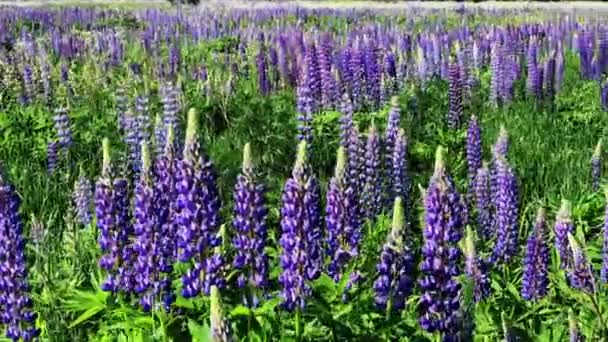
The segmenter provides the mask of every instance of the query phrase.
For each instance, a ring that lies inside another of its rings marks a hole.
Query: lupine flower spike
[[[465,239],[465,246],[464,250],[465,256],[465,273],[472,281],[474,285],[473,296],[475,302],[479,302],[490,295],[490,281],[488,272],[489,268],[486,262],[476,254],[475,243],[476,238],[473,230],[468,227]]]
[[[375,299],[375,303],[377,307],[383,310],[394,311],[402,311],[405,307],[405,301],[409,295],[413,292],[414,285],[413,280],[414,260],[410,245],[406,243],[406,231],[404,208],[401,197],[397,197],[394,203],[392,227],[389,235],[380,255],[380,260],[376,268],[378,273],[378,277],[374,283]]]
[[[496,230],[497,238],[492,259],[496,262],[508,263],[514,257],[517,251],[519,205],[517,180],[514,172],[504,157],[498,157],[496,160],[496,181],[497,185],[496,189],[494,202],[496,207]]]
[[[492,195],[490,187],[490,172],[487,163],[484,162],[482,167],[477,170],[475,181],[475,202],[477,210],[477,228],[478,236],[486,241],[490,239],[494,233],[492,230],[493,225],[492,218]]]
[[[595,279],[591,266],[586,256],[586,252],[572,234],[568,234],[568,239],[571,251],[572,251],[572,266],[568,273],[568,278],[572,287],[589,294],[595,294],[597,290]]]
[[[540,208],[538,212],[533,230],[527,242],[521,291],[523,300],[537,300],[542,298],[547,294],[549,281],[548,276],[549,250],[546,241],[546,227],[545,212],[544,208]]]
[[[188,114],[188,122],[182,161],[179,161],[176,174],[177,208],[178,242],[178,257],[180,261],[185,262],[192,261],[191,267],[182,278],[183,287],[182,294],[186,297],[193,297],[202,292],[208,294],[209,286],[224,279],[210,279],[216,277],[212,274],[208,274],[206,269],[210,267],[215,268],[219,267],[215,262],[220,260],[212,254],[215,247],[219,246],[221,242],[217,235],[220,220],[219,215],[220,204],[218,191],[216,185],[216,176],[211,162],[202,154],[199,139],[198,117],[195,110],[191,109]]]
[[[282,250],[280,261],[282,272],[279,278],[282,288],[281,293],[284,307],[288,310],[301,309],[305,308],[305,301],[311,290],[306,281],[318,278],[320,271],[321,252],[319,242],[321,235],[319,227],[318,200],[318,186],[307,164],[307,143],[303,141],[299,144],[296,162],[291,177],[285,183],[282,196],[281,221],[281,234],[280,243]]]
[[[265,252],[266,240],[268,235],[266,221],[267,209],[265,203],[264,186],[258,182],[252,162],[251,147],[249,143],[244,146],[242,172],[238,177],[234,193],[234,210],[233,225],[236,231],[233,243],[236,253],[232,265],[241,272],[237,280],[238,287],[250,286],[251,289],[262,289],[267,286],[268,278],[268,257]],[[254,307],[258,300],[258,294],[252,293],[251,298],[247,298],[246,303]]]
[[[211,286],[210,291],[210,341],[215,342],[231,342],[235,341],[231,331],[230,323],[224,315],[221,297],[219,290],[216,286]]]
[[[600,139],[597,144],[594,152],[591,159],[591,167],[592,187],[593,191],[598,191],[600,187],[601,176],[602,162],[602,139]]]
[[[5,336],[15,341],[33,341],[41,332],[35,327],[36,315],[32,310],[32,301],[28,293],[29,289],[26,263],[25,248],[26,244],[22,234],[23,227],[19,211],[20,201],[12,186],[6,183],[0,173],[0,238],[4,242],[0,248],[0,320],[6,325]]]
[[[382,181],[381,174],[382,168],[381,161],[380,138],[374,123],[369,128],[365,152],[365,180],[363,188],[363,193],[361,197],[361,207],[363,211],[363,217],[373,221],[382,209]]]
[[[473,114],[470,119],[467,134],[467,140],[466,149],[469,180],[469,196],[475,193],[475,180],[478,171],[482,166],[482,153],[481,130],[477,117]]]
[[[76,218],[78,219],[79,223],[85,226],[89,224],[92,218],[91,207],[93,194],[91,184],[89,180],[86,176],[83,168],[81,166],[79,176],[76,182],[74,187],[73,198],[74,207],[76,212]]]
[[[421,276],[419,283],[423,292],[421,298],[419,309],[419,323],[423,329],[429,332],[442,332],[445,341],[455,341],[460,325],[458,312],[460,307],[459,299],[460,295],[460,285],[456,279],[460,272],[459,267],[460,251],[457,245],[462,236],[464,227],[464,209],[460,196],[449,177],[443,160],[443,149],[439,147],[436,154],[435,169],[425,196],[425,225],[423,231],[424,243],[422,249],[422,255],[423,259],[420,265]]]
[[[328,268],[329,274],[336,281],[340,280],[344,266],[357,254],[357,245],[359,234],[359,221],[353,208],[356,208],[356,198],[353,188],[348,184],[345,173],[346,171],[347,159],[344,147],[339,147],[337,155],[337,162],[334,176],[330,181],[329,187],[327,193],[326,218],[325,218],[327,229],[327,252],[330,259],[330,263]]]
[[[566,200],[562,200],[562,203],[557,215],[554,228],[555,242],[555,246],[559,256],[561,268],[565,270],[570,268],[572,261],[572,254],[569,245],[568,238],[568,234],[574,234],[574,224],[571,215],[571,207],[570,202]]]

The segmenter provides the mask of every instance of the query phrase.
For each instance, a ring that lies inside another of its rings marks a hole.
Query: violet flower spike
[[[419,307],[419,323],[421,328],[429,332],[438,332],[443,333],[445,337],[458,335],[460,324],[458,314],[460,307],[460,285],[456,279],[460,272],[459,268],[460,250],[457,245],[461,238],[463,233],[465,217],[463,217],[464,209],[460,196],[449,177],[444,164],[443,149],[439,147],[436,154],[435,170],[424,198],[425,206],[425,225],[423,229],[424,243],[422,249],[423,258],[419,267],[421,274],[419,281],[422,291],[421,299]]]
[[[327,193],[327,200],[325,221],[327,229],[327,253],[330,258],[330,263],[328,267],[328,274],[337,282],[341,279],[344,268],[358,253],[358,242],[360,234],[360,224],[356,210],[357,206],[355,193],[347,181],[346,176],[347,157],[344,147],[339,147],[337,154],[337,159],[335,173],[334,177],[331,178]]]
[[[571,207],[570,202],[566,200],[562,200],[561,206],[557,214],[554,230],[555,242],[555,247],[558,253],[560,260],[560,265],[563,270],[568,270],[572,264],[572,254],[569,245],[568,238],[568,234],[574,234],[574,223],[571,217]]]
[[[244,148],[242,170],[238,177],[234,192],[234,208],[233,225],[236,231],[233,240],[233,245],[236,251],[233,261],[233,266],[241,272],[237,280],[238,287],[249,286],[253,292],[254,289],[264,289],[268,284],[269,261],[265,251],[268,235],[266,222],[267,208],[265,204],[265,190],[263,185],[258,182],[252,162],[251,147],[248,142]],[[246,304],[254,304],[261,293],[253,293]]]
[[[514,172],[504,157],[499,157],[496,161],[496,178],[497,186],[495,194],[496,216],[495,220],[497,238],[493,253],[492,260],[500,262],[507,263],[514,257],[517,252],[518,224],[519,212],[519,198],[517,180]]]
[[[475,248],[475,240],[476,242],[475,234],[472,229],[467,229],[464,248],[465,258],[465,273],[474,284],[473,295],[475,302],[478,302],[488,297],[491,291],[489,273],[489,265],[481,258],[477,254]]]
[[[280,243],[282,251],[280,262],[283,273],[278,277],[281,285],[281,296],[283,300],[283,306],[288,310],[301,310],[305,308],[306,299],[311,293],[311,289],[306,281],[316,279],[320,274],[321,251],[318,242],[321,237],[319,226],[318,202],[318,186],[307,164],[307,149],[306,142],[302,141],[298,146],[298,152],[296,162],[292,173],[292,177],[287,180],[283,189],[281,215],[281,232]]]
[[[573,235],[569,233],[568,236],[569,245],[572,253],[572,267],[568,272],[568,277],[571,287],[589,294],[594,294],[597,292],[597,288],[593,272],[585,251]]]
[[[73,202],[76,213],[76,217],[81,225],[87,226],[91,222],[92,218],[92,214],[91,209],[93,194],[91,184],[89,180],[86,176],[83,168],[81,166],[79,176],[74,186],[73,197]]]
[[[379,262],[376,267],[378,274],[373,286],[375,294],[375,304],[379,309],[398,312],[404,309],[406,300],[412,293],[414,288],[414,281],[413,277],[414,267],[414,257],[410,246],[406,241],[406,229],[404,207],[401,198],[397,197],[394,202],[392,226],[391,231],[382,249]]]
[[[546,229],[545,212],[544,208],[540,208],[537,215],[534,229],[531,233],[526,246],[526,252],[524,262],[522,284],[521,291],[523,299],[529,301],[542,299],[547,294],[549,281],[548,275],[549,253],[549,249],[546,242]]]
[[[0,276],[2,280],[0,284],[0,317],[6,328],[5,333],[6,337],[15,341],[31,341],[36,339],[41,331],[35,327],[37,315],[33,310],[33,306],[29,291],[28,276],[25,251],[26,243],[22,234],[23,227],[19,211],[20,201],[13,187],[5,181],[4,177],[0,173],[0,238],[6,242],[0,250]]]

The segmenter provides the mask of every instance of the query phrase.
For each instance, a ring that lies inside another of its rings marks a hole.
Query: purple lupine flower
[[[447,118],[448,128],[455,129],[459,127],[462,119],[463,111],[462,96],[463,98],[462,89],[462,76],[461,71],[457,63],[451,63],[449,66],[449,106]]]
[[[352,100],[354,105],[357,110],[360,109],[364,100],[365,76],[365,72],[363,60],[363,52],[359,49],[353,49],[349,63],[349,67],[352,72],[353,77],[352,79],[351,90]]]
[[[600,186],[601,177],[602,161],[602,139],[599,140],[591,159],[591,167],[592,189],[594,191],[598,191]]]
[[[53,86],[51,72],[51,66],[45,55],[42,63],[40,67],[40,79],[42,86],[42,97],[44,101],[47,105],[51,103],[51,100],[53,96]]]
[[[232,265],[241,272],[237,280],[239,287],[248,286],[252,289],[264,289],[268,284],[268,257],[265,250],[268,235],[266,222],[267,208],[265,204],[265,190],[263,185],[259,183],[252,162],[250,145],[246,143],[243,154],[243,164],[241,173],[238,177],[234,192],[234,208],[233,225],[236,231],[233,243],[236,253]],[[250,304],[256,303],[258,294],[252,293]]]
[[[375,294],[375,303],[378,308],[383,310],[400,311],[405,308],[407,297],[412,294],[414,287],[413,273],[415,268],[413,255],[410,244],[406,243],[406,229],[404,208],[401,197],[395,198],[391,231],[382,249],[379,262],[376,267],[378,274],[373,286]]]
[[[602,259],[601,278],[601,282],[605,284],[608,283],[608,189],[605,189],[605,197],[606,201],[605,208],[605,213],[603,229],[603,238]]]
[[[527,53],[527,73],[526,86],[528,95],[534,96],[538,101],[542,95],[542,86],[540,83],[539,72],[537,58],[537,50],[538,48],[536,40],[532,37],[530,41]]]
[[[22,77],[22,88],[23,86],[21,100],[24,105],[29,105],[34,99],[34,89],[33,72],[30,66],[26,64],[23,66]]]
[[[462,236],[465,222],[463,217],[464,209],[459,193],[450,179],[443,161],[443,149],[439,147],[436,154],[435,169],[424,197],[425,209],[425,225],[423,231],[424,243],[422,249],[423,260],[420,265],[421,277],[419,281],[422,291],[419,309],[419,325],[428,332],[442,332],[446,337],[457,335],[460,324],[458,314],[459,309],[460,285],[456,279],[460,274],[459,265],[460,251],[457,245]]]
[[[76,216],[80,224],[86,226],[91,223],[92,218],[91,205],[93,196],[91,184],[89,180],[86,176],[83,168],[81,166],[80,170],[80,174],[76,182],[74,187],[73,198],[73,202],[76,213]]]
[[[232,334],[230,323],[223,313],[221,297],[219,290],[217,286],[212,286],[210,289],[210,326],[209,324],[210,332],[209,341],[214,342],[234,342],[235,340]]]
[[[598,36],[599,43],[598,41],[597,62],[597,69],[595,75],[598,80],[604,75],[608,73],[608,32],[603,30],[598,32]]]
[[[540,208],[536,217],[534,229],[531,233],[526,245],[526,251],[523,268],[523,272],[521,292],[523,299],[529,301],[542,299],[547,294],[549,281],[548,277],[549,249],[546,242],[546,229],[545,212],[544,208]]]
[[[55,110],[55,114],[53,118],[54,123],[54,127],[58,138],[58,142],[61,149],[66,151],[72,144],[72,134],[70,124],[70,122],[67,111],[65,108],[62,107]]]
[[[59,143],[55,141],[52,141],[47,144],[47,172],[52,175],[57,167],[58,161],[58,157]]]
[[[518,188],[516,176],[513,170],[503,156],[496,159],[496,189],[494,202],[496,207],[496,215],[495,219],[497,240],[494,249],[492,259],[493,261],[507,263],[514,257],[517,252],[518,224],[519,210]]]
[[[465,273],[469,279],[473,282],[474,286],[473,293],[474,301],[478,302],[489,296],[491,290],[490,286],[489,269],[487,262],[478,256],[475,249],[475,235],[471,229],[467,229],[467,233],[465,239]]]
[[[381,172],[382,168],[381,161],[380,138],[376,127],[372,124],[369,128],[364,158],[365,166],[365,181],[362,190],[361,203],[363,218],[373,220],[380,214],[383,205],[382,198],[382,183]]]
[[[410,180],[408,174],[407,158],[408,148],[408,142],[404,129],[399,129],[396,139],[391,160],[391,166],[389,174],[390,176],[390,189],[389,193],[392,198],[401,197],[407,205],[410,191]]]
[[[568,277],[571,287],[592,295],[597,292],[597,289],[594,275],[592,269],[592,267],[587,258],[586,253],[581,247],[576,239],[570,232],[568,235],[568,240],[572,254],[572,266],[568,273]]]
[[[154,139],[155,155],[161,155],[163,152],[166,145],[166,132],[167,134],[165,123],[164,125],[163,119],[160,113],[155,116],[154,125]]]
[[[299,142],[297,159],[292,173],[292,177],[287,180],[283,189],[281,215],[281,235],[280,242],[282,253],[280,261],[282,273],[278,278],[282,288],[281,293],[284,307],[288,310],[304,309],[306,298],[311,294],[311,288],[305,281],[316,279],[320,275],[321,253],[319,242],[321,235],[319,226],[318,197],[319,190],[318,185],[307,164],[307,152],[306,141]]]
[[[482,152],[481,129],[477,117],[473,114],[470,119],[467,134],[466,152],[469,177],[469,195],[473,195],[476,187],[475,180],[477,172],[482,166]]]
[[[201,291],[208,293],[208,285],[219,285],[220,279],[209,279],[207,269],[216,269],[218,258],[212,256],[214,248],[219,246],[221,242],[217,235],[220,222],[219,212],[220,206],[219,194],[216,184],[216,175],[212,163],[201,151],[198,133],[198,118],[195,110],[191,109],[188,114],[188,125],[182,159],[178,162],[176,171],[177,211],[178,239],[177,244],[179,251],[179,260],[183,262],[193,261],[191,267],[182,278],[183,287],[182,295],[187,298],[197,296]]]
[[[317,50],[317,55],[318,65],[321,83],[321,107],[325,109],[332,108],[337,100],[338,95],[336,85],[336,81],[333,76],[332,71],[333,51],[332,43],[329,37],[324,37],[321,42]]]
[[[304,83],[297,88],[297,106],[298,134],[298,141],[306,141],[309,147],[312,142],[312,110],[313,100],[311,96],[310,90],[308,87],[307,82],[302,82]],[[308,77],[305,74],[304,77]]]
[[[176,173],[176,157],[173,126],[168,126],[166,145],[163,154],[154,161],[154,189],[156,201],[155,208],[157,215],[159,229],[156,233],[156,248],[155,252],[157,257],[158,269],[159,274],[155,288],[161,297],[165,310],[168,311],[175,298],[171,288],[173,265],[176,259],[176,252],[177,248],[176,241],[177,230],[176,219],[177,212]]]
[[[373,41],[370,40],[364,48],[364,68],[367,91],[368,104],[373,108],[377,108],[380,104],[381,82],[381,76],[378,63],[378,48]]]
[[[258,88],[262,96],[267,96],[270,92],[270,82],[268,76],[268,71],[266,53],[266,49],[263,43],[262,43],[258,53],[256,57],[256,63],[258,78]]]
[[[22,221],[19,212],[20,201],[13,187],[4,180],[0,174],[0,237],[4,242],[0,248],[0,293],[0,319],[6,327],[5,336],[15,341],[32,341],[41,333],[35,326],[37,315],[32,309],[32,301],[28,293],[29,289],[25,251],[26,243],[23,237]]]
[[[570,248],[569,249],[568,234],[574,233],[574,223],[571,217],[571,207],[570,202],[566,200],[562,200],[562,203],[559,211],[558,211],[554,228],[555,244],[556,249],[560,258],[561,269],[566,270],[570,268],[572,264],[572,256]]]
[[[492,194],[497,194],[498,192],[497,163],[498,158],[506,158],[508,152],[509,144],[509,139],[508,134],[505,128],[501,125],[500,129],[499,134],[491,150],[492,152],[492,158],[490,164],[490,189]],[[496,216],[497,204],[496,202],[498,198],[497,196],[492,196],[492,223],[496,225],[496,218],[493,216]]]
[[[488,241],[493,235],[492,226],[493,228],[492,209],[492,194],[490,186],[490,174],[487,163],[484,163],[482,167],[478,169],[476,176],[474,194],[475,192],[475,201],[477,212],[477,229],[478,235],[486,241]]]
[[[163,90],[162,99],[163,112],[162,119],[166,132],[167,130],[168,132],[170,125],[175,131],[177,128],[178,115],[180,111],[179,98],[179,94],[177,88],[171,83],[167,83]],[[164,144],[161,146],[165,146]]]
[[[501,51],[502,49],[500,42],[494,42],[491,47],[490,60],[491,76],[490,95],[490,99],[493,105],[497,107],[502,103],[501,94],[502,80],[503,76],[501,71],[503,70],[502,66],[503,60]]]
[[[157,198],[154,189],[152,177],[152,169],[151,158],[147,142],[142,142],[142,168],[134,190],[134,231],[136,238],[133,247],[133,251],[137,257],[133,267],[135,272],[135,291],[140,297],[140,304],[145,312],[150,311],[154,305],[154,294],[152,287],[156,280],[158,272],[155,269],[158,265],[155,260],[157,256],[156,252],[158,249],[157,243],[158,225],[158,218],[155,206]]]
[[[117,273],[117,282],[119,290],[126,294],[130,294],[134,292],[136,284],[135,281],[135,275],[133,267],[136,262],[136,257],[131,240],[134,235],[133,226],[131,220],[129,190],[129,183],[127,179],[123,178],[115,178],[113,182],[113,199],[115,207],[115,242],[116,250],[118,254],[115,265]]]
[[[330,259],[330,263],[328,269],[329,275],[337,282],[341,279],[344,268],[358,253],[358,244],[360,236],[360,223],[357,211],[358,206],[356,202],[357,197],[353,190],[352,186],[347,181],[346,174],[347,160],[345,148],[341,146],[338,150],[335,175],[331,178],[327,192],[327,198],[325,211],[326,213],[325,219],[327,230],[327,253]]]
[[[313,113],[318,111],[320,106],[321,98],[322,86],[321,79],[317,57],[316,48],[314,43],[311,43],[306,49],[304,60],[304,72],[306,75],[303,82],[300,82],[299,86],[305,86],[309,89],[310,93],[311,103],[311,110]],[[306,82],[306,85],[301,83]]]
[[[96,221],[100,234],[98,240],[102,254],[99,263],[100,267],[107,272],[106,278],[102,286],[103,291],[118,292],[118,281],[116,277],[114,266],[117,260],[119,252],[119,248],[116,233],[116,204],[114,200],[112,178],[112,167],[110,158],[109,143],[108,139],[104,137],[103,144],[103,163],[101,176],[96,183],[95,192],[95,207]]]
[[[353,120],[353,112],[352,105],[348,97],[345,93],[342,100],[340,124],[340,145],[346,148],[348,164],[346,173],[348,174],[347,180],[355,193],[359,194],[363,185],[364,178],[363,169],[364,165],[362,149],[363,151],[363,144],[359,136],[359,132]]]

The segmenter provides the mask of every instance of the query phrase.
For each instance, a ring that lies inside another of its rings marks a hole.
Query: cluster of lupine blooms
[[[249,145],[245,146],[242,172],[235,187],[232,243],[235,253],[230,254],[220,231],[219,202],[212,163],[202,152],[197,137],[197,116],[190,110],[183,154],[175,153],[173,126],[166,126],[164,152],[152,157],[147,141],[141,144],[142,166],[135,181],[133,208],[129,206],[128,179],[113,175],[107,143],[104,147],[104,169],[96,187],[95,204],[101,249],[105,252],[99,264],[107,271],[106,290],[138,295],[144,310],[154,309],[157,299],[168,309],[175,297],[171,289],[172,266],[178,260],[191,266],[182,279],[182,294],[186,298],[208,293],[213,286],[221,289],[227,286],[226,276],[230,266],[239,271],[236,286],[243,289],[245,305],[256,306],[268,288],[269,257],[263,251],[267,242],[266,211],[263,186],[256,180]],[[323,217],[320,186],[308,161],[311,152],[308,143],[312,138],[310,120],[301,120],[298,152],[292,175],[285,183],[281,208],[280,264],[282,272],[279,278],[284,307],[288,310],[303,310],[311,293],[310,282],[326,271],[336,282],[348,275],[349,288],[362,279],[358,270],[345,276],[344,271],[357,259],[362,225],[393,206],[392,230],[381,252],[373,285],[376,305],[380,310],[401,311],[415,288],[416,269],[414,247],[408,244],[407,218],[411,193],[407,172],[407,140],[400,126],[399,104],[393,99],[384,135],[372,124],[365,139],[358,133],[348,96],[343,96],[340,145],[335,172],[328,185]],[[519,212],[517,178],[507,159],[509,142],[506,130],[502,128],[493,149],[490,162],[482,162],[481,126],[476,116],[470,116],[466,147],[469,175],[468,196],[461,196],[444,163],[442,150],[438,148],[435,170],[423,197],[425,211],[422,253],[418,283],[422,293],[420,305],[420,327],[432,332],[437,331],[452,337],[463,332],[460,311],[460,285],[456,278],[463,272],[474,282],[474,299],[479,302],[490,295],[489,272],[512,261],[519,252],[518,236]],[[571,286],[592,293],[596,290],[595,281],[583,249],[573,237],[574,227],[568,202],[564,201],[554,226],[555,246]],[[522,299],[537,300],[547,295],[549,251],[545,211],[541,207],[525,248]],[[457,247],[467,224],[478,228],[467,239],[464,271],[460,270],[461,250]],[[599,143],[592,159],[592,170],[599,183]],[[475,250],[491,241],[496,241],[490,250]],[[603,279],[608,268],[607,260],[602,267]],[[84,196],[75,196],[75,203]]]
[[[410,82],[424,85],[436,76],[450,82],[450,111],[447,119],[452,127],[460,123],[463,102],[467,101],[485,69],[491,70],[490,99],[496,105],[508,104],[516,95],[516,80],[524,78],[527,94],[541,103],[551,102],[563,84],[565,54],[571,50],[579,55],[581,78],[598,80],[602,106],[608,109],[608,88],[603,78],[608,68],[607,55],[603,49],[608,44],[605,30],[595,23],[581,24],[566,17],[556,17],[542,24],[528,23],[506,27],[488,25],[448,27],[439,22],[433,32],[418,32],[408,29],[414,22],[396,23],[405,13],[377,11],[376,15],[388,16],[380,24],[370,21],[365,11],[311,10],[300,8],[279,7],[252,11],[207,9],[203,12],[175,12],[149,9],[135,12],[93,9],[65,9],[58,11],[43,9],[5,8],[0,18],[0,89],[16,89],[15,97],[25,105],[40,103],[55,109],[59,93],[71,98],[87,95],[72,68],[84,66],[94,87],[112,84],[111,76],[126,74],[135,79],[157,79],[163,86],[159,93],[167,109],[176,107],[176,101],[185,84],[194,84],[208,100],[222,94],[228,97],[240,88],[254,84],[262,96],[293,87],[311,100],[306,105],[313,112],[339,106],[342,94],[348,94],[355,110],[379,107]],[[140,113],[147,110],[153,94],[139,93],[137,99],[136,113],[127,114],[123,85],[119,83],[117,96],[123,96],[121,126],[125,130],[150,123]],[[355,27],[348,26],[338,32],[310,31],[301,24],[311,16],[325,15],[362,22]],[[60,110],[55,117],[58,140],[50,141],[48,148],[49,170],[56,164],[57,152],[69,139],[65,117]],[[228,47],[196,63],[187,57],[189,49],[212,39],[227,39]],[[121,30],[105,27],[105,21],[132,17],[138,25]],[[13,30],[15,22],[36,22],[36,29]],[[142,53],[138,60],[130,59],[127,51],[137,47]],[[408,9],[424,17],[437,14],[419,9]],[[139,163],[139,148],[133,147],[132,159]],[[272,25],[257,25],[273,18]],[[94,34],[81,34],[82,26]],[[239,37],[232,47],[231,37]],[[130,136],[130,142],[142,137]],[[291,22],[291,15],[300,20]]]

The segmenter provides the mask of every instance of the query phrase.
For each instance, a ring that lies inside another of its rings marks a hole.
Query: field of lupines
[[[0,322],[7,340],[86,341],[608,341],[608,207],[604,188],[602,139],[608,132],[608,30],[602,13],[556,11],[404,8],[312,9],[286,4],[247,10],[217,6],[174,9],[42,8],[0,7]]]

